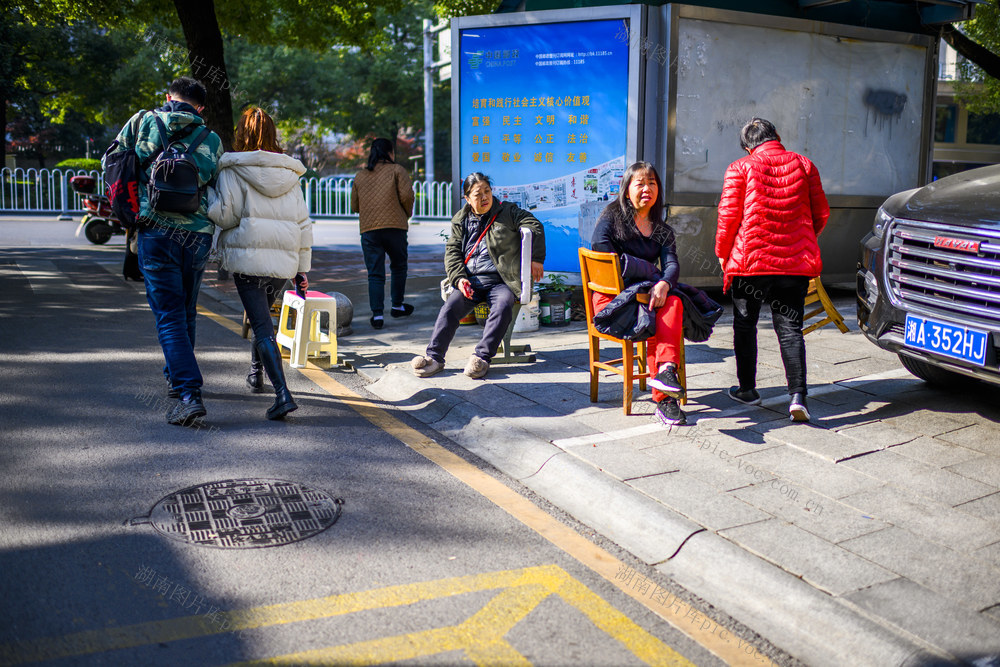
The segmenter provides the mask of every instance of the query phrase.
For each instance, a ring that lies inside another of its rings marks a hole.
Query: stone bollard
[[[353,317],[353,305],[349,298],[342,293],[334,292],[326,292],[329,296],[335,298],[337,306],[336,312],[337,322],[337,329],[336,334],[338,338],[352,334],[353,330],[351,324]]]

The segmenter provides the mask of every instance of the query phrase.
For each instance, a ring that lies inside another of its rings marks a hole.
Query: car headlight
[[[891,215],[887,213],[884,209],[880,207],[876,215],[872,231],[877,238],[882,238],[883,235],[886,228],[894,219]]]

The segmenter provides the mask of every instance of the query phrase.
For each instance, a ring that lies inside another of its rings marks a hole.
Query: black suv
[[[877,213],[872,232],[862,238],[857,280],[857,309],[859,325],[866,336],[880,347],[897,353],[903,366],[915,375],[933,384],[950,384],[966,375],[1000,385],[997,350],[1000,345],[1000,164],[958,173],[917,189],[898,193],[887,199]]]

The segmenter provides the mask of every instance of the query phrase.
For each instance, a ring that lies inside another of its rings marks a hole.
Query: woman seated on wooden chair
[[[592,237],[592,249],[601,252],[613,252],[619,256],[625,287],[648,279],[655,283],[649,293],[650,305],[656,312],[656,334],[647,343],[647,360],[653,401],[657,403],[655,414],[665,424],[685,424],[686,418],[676,399],[686,391],[678,379],[677,368],[682,332],[683,307],[680,298],[667,294],[679,279],[679,265],[676,252],[674,231],[665,221],[661,182],[653,165],[647,162],[637,162],[628,167],[623,176],[618,197],[603,210]],[[595,313],[603,309],[614,297],[594,292],[593,303]]]
[[[441,371],[444,367],[446,353],[461,320],[479,303],[489,303],[490,310],[482,337],[463,372],[475,380],[485,376],[512,319],[514,305],[520,298],[521,226],[532,230],[531,271],[533,281],[541,280],[545,253],[543,225],[530,213],[509,202],[502,202],[493,198],[490,177],[476,171],[464,179],[463,190],[466,204],[453,218],[445,252],[445,266],[448,282],[454,289],[441,309],[425,354],[414,358],[410,364],[418,377],[429,377]]]

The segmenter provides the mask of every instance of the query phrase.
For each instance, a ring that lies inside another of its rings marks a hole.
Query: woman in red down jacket
[[[778,338],[790,397],[789,413],[791,421],[808,421],[805,352],[802,330],[804,303],[810,279],[821,275],[822,263],[817,238],[829,218],[829,208],[817,169],[809,159],[784,148],[773,124],[756,117],[741,129],[741,146],[749,155],[732,163],[726,171],[719,208],[715,249],[724,273],[724,290],[732,290],[734,310],[734,347],[739,385],[730,388],[729,396],[738,402],[755,405],[761,403],[756,387],[757,325],[761,306],[767,301],[771,309],[773,326]]]

